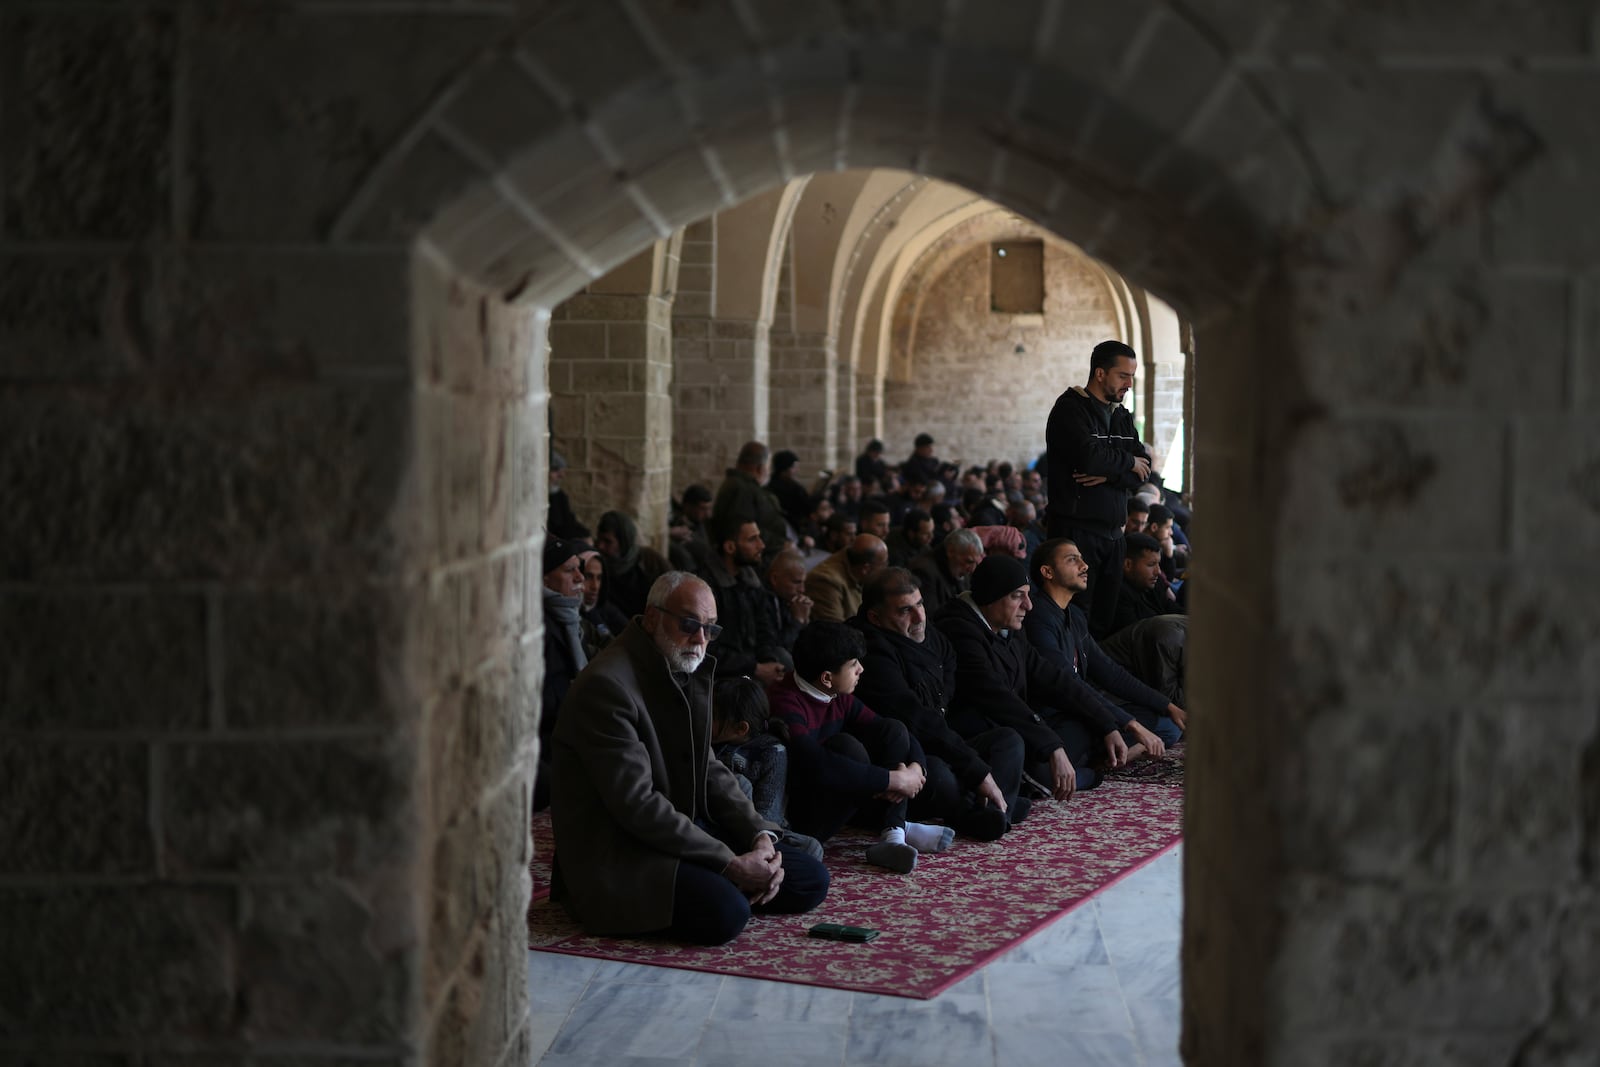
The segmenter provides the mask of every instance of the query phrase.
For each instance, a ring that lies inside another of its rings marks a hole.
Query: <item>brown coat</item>
[[[673,680],[664,658],[637,618],[574,680],[561,710],[553,740],[553,824],[559,860],[552,893],[592,935],[628,934],[662,929],[671,923],[674,882],[680,860],[721,871],[736,853],[694,823],[698,817],[719,826],[732,841],[753,844],[759,830],[780,828],[761,820],[731,774],[710,752],[711,694],[715,662],[709,658],[681,690]]]
[[[810,617],[813,621],[829,621],[844,622],[855,616],[862,603],[863,589],[850,572],[846,548],[833,553],[811,570],[806,577],[805,592],[813,601]]]

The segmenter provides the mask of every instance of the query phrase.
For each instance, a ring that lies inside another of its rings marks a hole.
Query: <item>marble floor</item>
[[[640,1067],[675,1065],[857,1065],[921,1067],[1031,1064],[1165,1067],[1182,1063],[1177,1053],[1180,1013],[1179,947],[1182,906],[1180,845],[932,1000],[924,1001],[529,952],[534,1061],[547,1067],[600,1064]]]

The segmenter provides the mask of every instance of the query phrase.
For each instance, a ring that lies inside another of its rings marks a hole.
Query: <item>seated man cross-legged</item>
[[[658,934],[696,943],[721,944],[737,936],[755,912],[797,913],[815,908],[827,896],[828,874],[821,862],[780,841],[781,827],[759,817],[733,775],[711,752],[714,667],[705,654],[709,642],[719,631],[713,594],[702,580],[681,572],[667,572],[650,587],[644,611],[572,682],[553,737],[553,827],[557,843],[551,894],[593,935]]]
[[[925,757],[920,746],[900,722],[877,716],[853,695],[861,675],[862,637],[843,623],[813,622],[800,633],[793,652],[795,672],[770,690],[771,712],[788,726],[791,759],[788,814],[794,829],[824,841],[852,819],[881,833],[879,841],[865,850],[868,862],[903,874],[914,870],[919,852],[948,849],[955,833],[949,828],[906,821],[907,804],[925,785]]]

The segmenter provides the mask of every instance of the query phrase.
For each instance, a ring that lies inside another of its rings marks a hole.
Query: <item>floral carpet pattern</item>
[[[534,899],[528,912],[530,949],[915,998],[931,998],[1053,920],[1176,844],[1181,836],[1183,813],[1183,765],[1181,751],[1154,774],[1115,775],[1064,805],[1037,801],[1028,819],[997,842],[983,843],[960,838],[947,853],[922,855],[913,874],[900,876],[866,864],[861,853],[870,838],[849,830],[826,843],[826,862],[833,880],[827,900],[816,911],[800,916],[757,916],[733,943],[715,948],[688,946],[663,940],[586,937],[560,906],[548,900],[549,858],[553,844],[547,812],[535,817]],[[850,944],[810,938],[805,931],[820,921],[870,927],[882,933],[872,943]]]

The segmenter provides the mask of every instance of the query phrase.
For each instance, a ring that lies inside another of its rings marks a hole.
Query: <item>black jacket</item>
[[[955,691],[948,718],[952,725],[967,738],[995,726],[1009,726],[1022,736],[1030,760],[1042,760],[1063,743],[1035,709],[1048,708],[1086,721],[1092,733],[1102,736],[1120,728],[1122,723],[1104,699],[1068,669],[1037,652],[1021,634],[1003,634],[991,628],[968,599],[957,598],[944,606],[930,620],[955,648],[957,666]]]
[[[1132,472],[1134,457],[1150,455],[1138,438],[1131,414],[1119,404],[1104,404],[1079,387],[1073,387],[1059,396],[1047,421],[1047,476],[1049,480],[1048,514],[1053,528],[1064,522],[1120,530],[1125,526],[1128,490],[1137,488],[1141,480]],[[1074,472],[1106,477],[1104,484],[1083,487],[1073,479]]]
[[[1124,578],[1117,600],[1109,633],[1114,633],[1143,620],[1169,614],[1184,614],[1182,607],[1166,598],[1165,588],[1159,581],[1155,588],[1147,590],[1138,587]]]
[[[849,623],[864,636],[865,650],[861,660],[865,668],[855,694],[880,715],[900,720],[928,753],[949,763],[960,785],[974,790],[991,771],[981,757],[946,720],[947,708],[955,688],[956,658],[952,645],[937,629],[928,626],[923,643],[872,624],[860,613]]]
[[[942,543],[926,549],[910,560],[906,567],[918,578],[924,600],[925,608],[930,618],[947,603],[955,599],[962,591],[959,581],[949,572],[947,549]]]
[[[1159,714],[1165,714],[1168,700],[1163,694],[1142,682],[1109,657],[1090,635],[1087,615],[1073,603],[1063,610],[1036,588],[1033,594],[1034,609],[1024,618],[1023,630],[1030,644],[1046,656],[1056,656],[1092,686],[1109,694],[1116,700],[1148,708]],[[1116,708],[1124,723],[1126,713]]]
[[[703,575],[711,587],[717,606],[719,623],[723,629],[718,639],[709,646],[708,653],[717,659],[716,676],[751,675],[758,663],[776,660],[778,641],[770,594],[761,583],[753,566],[741,566],[736,575],[729,575],[719,559]]]

